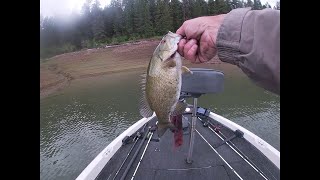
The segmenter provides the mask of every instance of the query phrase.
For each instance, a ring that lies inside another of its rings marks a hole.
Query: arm
[[[236,65],[252,80],[258,85],[268,90],[277,94],[280,94],[280,11],[278,10],[267,9],[261,10],[251,10],[247,8],[242,8],[240,9],[236,9],[227,14],[219,29],[216,43],[218,56],[221,61]]]

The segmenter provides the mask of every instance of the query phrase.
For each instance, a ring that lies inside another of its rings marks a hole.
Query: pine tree
[[[113,9],[112,7],[104,7],[103,11],[102,12],[104,26],[104,30],[105,34],[108,39],[112,39],[111,38],[114,34],[114,26],[113,22],[114,24],[113,18],[114,14]]]
[[[277,1],[276,4],[276,9],[279,10],[280,10],[280,1]]]
[[[192,18],[191,15],[191,2],[192,4],[191,0],[182,0],[182,7],[183,17],[183,21],[185,21]]]
[[[231,0],[225,0],[224,4],[225,4],[224,12],[227,13],[229,12],[233,9],[235,8],[233,7],[232,6]]]
[[[200,17],[202,15],[201,0],[193,0],[192,3],[192,18]]]
[[[123,34],[124,19],[123,14],[121,0],[111,0],[110,7],[112,9],[113,15],[113,19],[112,17],[113,23],[113,33],[115,36],[119,36]]]
[[[172,13],[172,19],[173,31],[175,31],[181,26],[183,22],[182,17],[182,3],[178,0],[171,0],[170,6],[172,7],[170,8]]]
[[[42,28],[43,36],[43,46],[46,47],[51,47],[59,45],[59,36],[57,26],[55,21],[53,17],[45,17],[43,20],[43,30]]]
[[[155,27],[155,23],[156,9],[156,1],[154,0],[149,0],[149,6],[150,16],[152,24],[153,30]]]
[[[105,40],[105,39],[104,24],[103,20],[102,11],[100,7],[100,4],[98,0],[95,0],[95,1],[92,6],[91,12],[93,20],[92,23],[92,29],[94,40],[97,42]]]
[[[123,0],[124,10],[124,18],[125,33],[129,36],[133,34],[134,30],[134,0]]]
[[[211,15],[216,15],[215,10],[215,5],[214,0],[208,0],[208,14]]]
[[[271,7],[267,1],[264,6],[263,4],[263,9],[266,8],[271,8]]]
[[[233,0],[230,2],[231,4],[232,9],[241,8],[243,7],[243,5],[241,1],[239,0]]]
[[[229,1],[227,0],[215,0],[215,6],[214,11],[216,15],[220,14],[224,14],[230,12],[231,10],[231,9],[229,5]]]
[[[247,0],[246,4],[245,2],[245,7],[253,7],[253,2],[251,0]]]
[[[207,15],[208,13],[208,5],[205,0],[195,0],[194,2],[194,6],[196,10],[197,9],[196,15],[197,13],[197,15],[193,17],[198,17]]]
[[[84,40],[88,40],[93,38],[92,27],[92,19],[90,9],[91,0],[86,0],[86,1],[83,5],[81,11],[80,31],[82,32],[82,39]]]
[[[143,13],[142,15],[143,7],[142,0],[134,0],[134,12],[133,17],[134,21],[133,21],[134,23],[133,24],[135,36],[140,35],[144,34],[143,33]]]
[[[207,0],[202,0],[200,1],[201,9],[201,13],[202,11],[201,16],[205,16],[208,15],[209,11],[208,10],[208,5],[206,1]]]
[[[141,2],[143,6],[142,7],[142,13],[143,27],[142,36],[145,37],[150,37],[154,35],[153,24],[152,24],[149,6],[148,0],[142,0],[142,2]]]
[[[155,20],[156,24],[156,29],[155,29],[157,34],[159,35],[163,35],[167,33],[168,31],[172,31],[172,19],[170,15],[169,0],[157,0],[156,18]]]
[[[252,9],[255,10],[259,10],[263,9],[263,7],[260,0],[254,0],[253,7]]]
[[[216,15],[230,12],[232,8],[251,7],[254,9],[262,9],[271,6],[267,3],[262,6],[260,0],[247,0],[245,4],[243,0],[111,0],[110,5],[101,9],[100,5],[98,0],[86,0],[81,9],[80,15],[72,14],[79,21],[67,22],[63,22],[54,17],[51,18],[40,16],[40,20],[41,54],[44,48],[54,48],[65,45],[79,49],[85,47],[92,46],[91,42],[108,42],[113,41],[113,38],[124,40],[128,38],[143,38],[158,35],[162,36],[169,31],[175,32],[181,26],[183,22],[189,19],[201,16],[210,15]],[[280,2],[278,1],[274,9],[280,9]]]

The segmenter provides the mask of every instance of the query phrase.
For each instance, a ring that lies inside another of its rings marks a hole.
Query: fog
[[[79,13],[80,11],[82,6],[86,0],[40,0],[40,15],[41,13],[44,17],[47,16],[56,16],[60,15],[60,16],[71,18],[70,14],[75,13]],[[261,0],[262,5],[264,5],[267,1],[272,8],[277,5],[276,4],[277,0]],[[98,0],[100,3],[100,7],[104,7],[109,4],[111,0]],[[246,0],[243,1],[246,2]]]

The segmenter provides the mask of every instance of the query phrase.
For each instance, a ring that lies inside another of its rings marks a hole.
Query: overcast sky
[[[45,15],[43,16],[62,15],[67,15],[74,11],[77,12],[79,12],[85,0],[40,0],[40,14]],[[267,2],[271,5],[272,9],[276,4],[277,0],[261,0],[262,5],[263,5]],[[109,4],[111,0],[99,0],[101,5],[101,7],[103,7],[108,4]],[[247,0],[243,0],[245,1]]]

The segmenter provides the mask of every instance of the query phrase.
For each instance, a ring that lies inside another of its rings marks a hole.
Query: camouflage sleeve
[[[236,65],[254,82],[258,85],[276,94],[280,94],[280,11],[271,9],[256,10],[252,10],[249,8],[241,8],[239,9],[235,9],[228,13],[223,22],[219,30],[217,37],[217,42],[218,56],[221,61]]]

